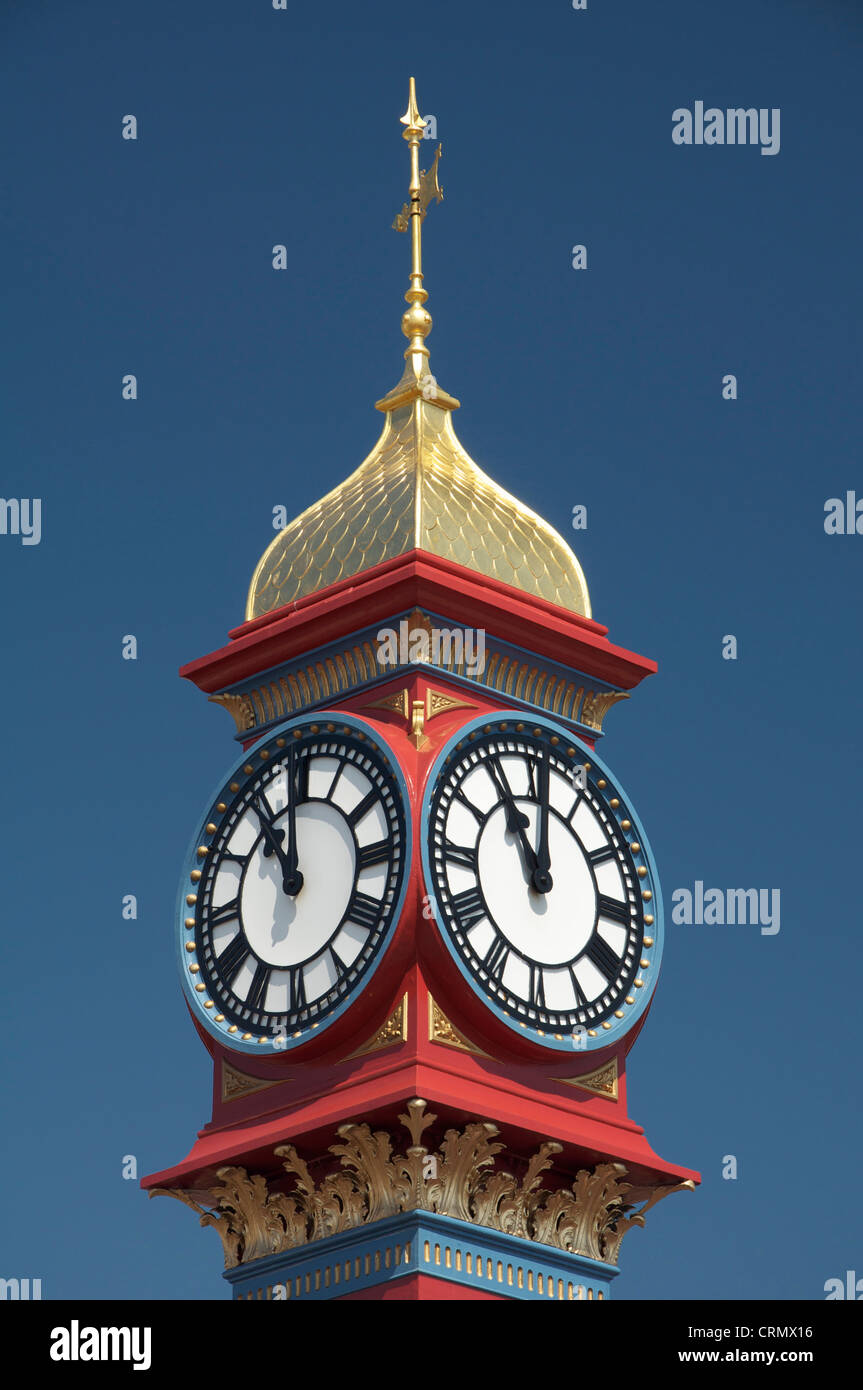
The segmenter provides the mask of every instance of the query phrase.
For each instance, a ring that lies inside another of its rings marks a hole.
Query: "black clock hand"
[[[547,894],[553,886],[553,881],[549,871],[551,866],[548,839],[549,809],[549,764],[547,758],[541,755],[538,766],[537,787],[539,806],[539,820],[538,841],[536,853],[536,864],[532,876],[533,885],[538,892]]]
[[[523,854],[525,867],[528,874],[532,875],[537,867],[536,855],[525,834],[525,829],[529,824],[529,819],[517,806],[503,770],[497,768],[494,759],[489,759],[487,766],[505,804],[507,829],[518,835]]]
[[[295,895],[301,890],[304,880],[298,866],[298,850],[296,832],[296,805],[295,792],[296,788],[294,771],[295,757],[293,745],[289,749],[289,764],[288,768],[289,792],[288,812],[289,818],[289,839],[288,862],[283,885],[287,894]]]
[[[290,896],[296,896],[303,885],[303,879],[297,868],[296,857],[296,846],[292,835],[292,852],[286,854],[283,848],[283,842],[285,834],[284,830],[276,830],[272,821],[262,807],[260,796],[255,796],[254,807],[260,823],[266,844],[263,851],[264,857],[271,857],[274,853],[279,861],[283,875],[283,890]]]

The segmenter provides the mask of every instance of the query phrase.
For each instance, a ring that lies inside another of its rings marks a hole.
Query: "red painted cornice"
[[[480,629],[524,649],[627,690],[658,669],[655,662],[607,641],[607,627],[521,590],[421,550],[414,550],[232,629],[228,645],[183,666],[179,673],[206,693],[218,692],[272,668],[417,606],[439,614],[461,626]]]

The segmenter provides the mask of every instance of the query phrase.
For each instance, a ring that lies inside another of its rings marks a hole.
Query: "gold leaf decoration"
[[[317,1183],[292,1144],[274,1150],[296,1182],[290,1194],[270,1190],[265,1178],[235,1166],[218,1169],[220,1185],[211,1189],[208,1209],[184,1189],[153,1189],[149,1195],[171,1195],[199,1213],[201,1225],[212,1225],[221,1236],[227,1268],[295,1248],[408,1211],[429,1211],[607,1263],[617,1264],[622,1237],[635,1226],[643,1226],[646,1212],[671,1192],[694,1189],[694,1182],[635,1187],[625,1181],[626,1167],[616,1162],[578,1171],[570,1187],[545,1187],[545,1177],[563,1146],[546,1141],[530,1160],[521,1179],[495,1165],[503,1147],[496,1124],[474,1121],[461,1130],[447,1129],[439,1148],[431,1153],[423,1139],[437,1117],[426,1113],[426,1101],[413,1097],[398,1118],[412,1139],[404,1154],[395,1151],[391,1134],[352,1122],[338,1127],[339,1142],[329,1148],[342,1167]]]

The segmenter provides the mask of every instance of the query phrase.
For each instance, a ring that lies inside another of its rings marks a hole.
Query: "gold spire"
[[[419,146],[426,124],[418,110],[414,78],[410,79],[409,107],[401,120],[411,152],[410,196],[392,226],[411,233],[412,261],[402,331],[408,339],[402,380],[375,405],[386,417],[383,432],[368,457],[350,476],[281,531],[265,551],[254,572],[245,615],[248,621],[416,548],[454,562],[590,618],[591,610],[587,585],[579,562],[562,537],[544,520],[493,481],[466,453],[453,431],[452,413],[460,404],[437,384],[429,369],[426,341],[432,326],[423,286],[421,225],[431,201],[443,199],[438,179],[439,147],[427,173],[419,170]]]
[[[439,144],[428,172],[419,170],[419,148],[427,123],[421,116],[417,105],[415,79],[410,77],[408,108],[400,120],[405,127],[403,137],[410,145],[411,172],[408,202],[404,204],[391,225],[399,232],[411,231],[411,262],[410,285],[404,296],[410,306],[402,318],[402,331],[410,343],[404,355],[406,364],[404,373],[396,387],[377,403],[377,408],[386,411],[421,394],[426,399],[434,399],[450,409],[458,408],[459,402],[442,390],[437,384],[428,367],[429,351],[424,342],[432,327],[432,317],[424,306],[429,295],[423,286],[421,226],[432,201],[442,202],[443,193],[438,180],[438,167],[442,148]]]

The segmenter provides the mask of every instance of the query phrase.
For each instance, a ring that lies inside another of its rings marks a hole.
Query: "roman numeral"
[[[357,858],[358,870],[366,869],[389,859],[390,853],[390,845],[388,841],[384,840],[360,848]]]
[[[263,1008],[263,1002],[270,976],[271,967],[259,961],[245,1000],[245,1007],[256,1013]]]
[[[596,933],[584,953],[591,962],[603,975],[608,983],[614,980],[618,977],[621,960],[603,938]]]
[[[290,969],[290,985],[291,1013],[295,1014],[306,1007],[307,1001],[305,987],[303,965],[298,966]]]
[[[616,857],[614,848],[609,845],[605,846],[587,853],[587,857],[589,861],[594,868]]]
[[[457,845],[446,838],[443,848],[445,857],[448,861],[477,873],[477,847],[466,847]]]
[[[487,915],[487,910],[478,886],[459,893],[453,897],[453,907],[463,928],[468,931],[479,920]]]
[[[572,965],[569,965],[569,971],[575,995],[576,1007],[582,1007],[586,1005],[587,1000],[582,990]]]
[[[353,828],[359,823],[378,801],[378,794],[373,788],[346,817]]]
[[[216,964],[219,973],[224,981],[230,984],[244,963],[250,952],[250,948],[243,932],[239,931],[217,958]]]
[[[510,947],[504,938],[498,934],[483,959],[483,964],[489,975],[500,983],[510,952]]]
[[[460,802],[474,817],[479,824],[482,824],[484,819],[482,812],[472,803],[463,791],[460,788],[454,795],[454,799]]]
[[[571,824],[581,802],[583,797],[583,790],[579,789],[576,793],[575,799],[571,808],[566,818],[567,821]]]
[[[541,800],[540,791],[539,756],[525,757],[527,771],[528,789],[528,796],[533,800],[537,802]]]
[[[340,761],[326,794],[326,799],[331,800],[334,794],[337,785],[346,765],[344,761]]]
[[[598,902],[599,911],[597,915],[605,917],[619,924],[628,926],[630,919],[629,907],[626,902],[621,902],[604,895],[600,895]]]
[[[308,756],[295,755],[293,784],[293,796],[295,805],[308,800],[310,760]]]
[[[342,975],[346,974],[349,968],[348,963],[340,957],[334,945],[330,945],[329,950],[336,967],[336,971],[338,975]]]
[[[530,970],[529,1000],[536,1009],[544,1009],[546,1005],[544,986],[544,975],[542,967],[531,965]]]
[[[235,919],[239,919],[239,896],[217,908],[212,908],[207,918],[211,929]]]
[[[382,904],[377,900],[361,892],[355,892],[345,918],[370,931],[376,927],[382,914]]]
[[[234,863],[244,869],[248,861],[248,855],[244,856],[239,855],[226,849],[222,851],[219,857],[220,862]]]

